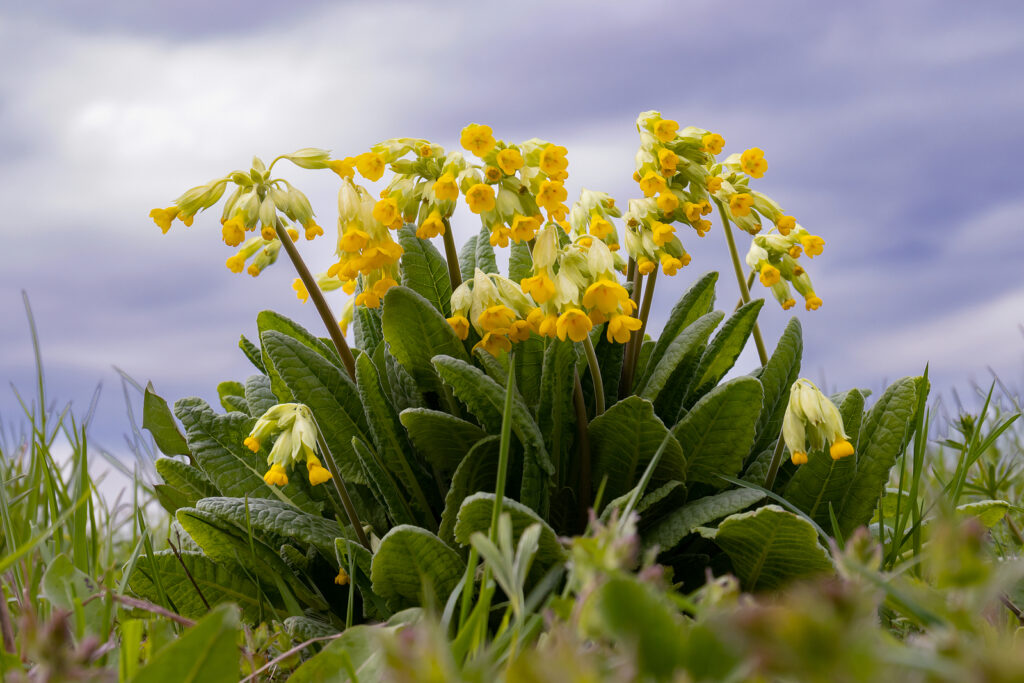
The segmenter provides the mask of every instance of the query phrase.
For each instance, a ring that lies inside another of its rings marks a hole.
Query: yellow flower
[[[686,219],[692,223],[700,219],[702,215],[701,209],[701,205],[690,202],[684,202],[683,209]]]
[[[795,259],[800,257],[802,253],[801,245],[794,245],[789,248],[788,253],[791,257]]]
[[[584,340],[594,325],[587,314],[578,308],[570,308],[557,318],[556,331],[558,338],[563,341],[568,337],[574,342],[580,342]]]
[[[673,225],[664,223],[657,221],[652,221],[652,238],[656,246],[663,246],[672,240],[675,234],[675,229]]]
[[[261,238],[267,241],[275,240],[277,236],[276,230],[273,226],[264,224],[261,229]]]
[[[326,162],[327,167],[338,175],[339,177],[347,179],[353,178],[355,171],[354,166],[355,160],[351,157],[343,159],[337,159]]]
[[[304,303],[309,299],[309,292],[300,278],[296,278],[291,285],[296,292],[296,295],[299,300]]]
[[[365,291],[356,296],[355,301],[355,305],[362,305],[368,308],[377,309],[380,305],[380,298],[371,290]]]
[[[567,192],[564,186],[561,182],[552,180],[545,180],[542,183],[536,199],[538,205],[550,212],[556,212],[567,197]]]
[[[692,226],[696,231],[699,237],[704,237],[711,227],[711,222],[706,220],[701,219],[693,222]]]
[[[509,330],[502,328],[486,332],[482,340],[474,346],[474,350],[477,348],[482,348],[493,356],[497,356],[500,351],[511,351],[511,342],[507,335]]]
[[[531,310],[526,319],[532,330],[536,332],[540,333],[540,328],[542,323],[545,319],[545,315],[542,309],[538,307]]]
[[[516,149],[512,148],[508,148],[498,152],[496,161],[501,170],[507,175],[511,175],[524,166],[524,160],[520,152]]]
[[[459,188],[454,178],[451,173],[444,173],[433,185],[433,192],[436,198],[440,201],[453,201],[457,199],[459,195]]]
[[[369,240],[369,234],[357,227],[352,223],[347,228],[339,240],[339,245],[342,251],[350,253],[354,253],[358,252],[366,246]]]
[[[818,297],[812,290],[805,299],[805,308],[809,311],[813,310],[817,310],[823,303],[820,297]]]
[[[715,155],[719,154],[724,147],[725,141],[721,135],[713,133],[708,133],[702,137],[701,143],[703,151],[710,154]]]
[[[825,242],[821,237],[814,235],[801,235],[800,241],[808,257],[814,258],[813,257],[822,253]]]
[[[539,221],[533,217],[526,217],[519,214],[515,215],[509,232],[512,239],[517,242],[528,241],[536,237],[536,233],[539,228]]]
[[[487,180],[493,183],[495,183],[501,179],[502,175],[502,171],[498,168],[494,166],[487,166],[485,169],[484,174]]]
[[[648,171],[639,182],[640,187],[645,197],[651,197],[657,194],[667,192],[667,185],[663,177],[653,171]]]
[[[637,268],[641,275],[648,275],[654,271],[657,265],[650,259],[645,256],[641,256],[637,261]]]
[[[788,236],[791,231],[796,227],[796,221],[793,216],[783,215],[776,222],[776,227],[782,236]]]
[[[245,239],[245,227],[240,214],[235,216],[224,223],[222,227],[222,237],[224,242],[229,246],[238,246]]]
[[[531,330],[530,324],[524,320],[517,320],[512,325],[509,331],[508,336],[511,342],[516,343],[529,339]]]
[[[478,183],[469,188],[466,194],[467,202],[471,211],[476,214],[487,212],[493,210],[495,206],[495,196],[493,188],[487,184]]]
[[[339,568],[338,572],[333,582],[338,585],[343,586],[349,584],[350,578],[346,571],[342,568]]]
[[[589,286],[585,292],[582,300],[583,306],[589,309],[595,308],[605,314],[609,314],[619,310],[619,304],[629,300],[629,295],[625,288],[616,282],[602,278]]]
[[[658,139],[663,142],[670,142],[675,138],[679,125],[676,121],[667,119],[660,119],[653,125],[653,132]]]
[[[677,172],[678,156],[669,149],[663,148],[658,153],[658,158],[662,174],[665,175],[672,175]]]
[[[666,253],[661,255],[660,260],[663,273],[669,276],[673,276],[677,273],[679,269],[685,266],[689,262],[688,255],[683,255],[686,259],[686,263],[681,259],[676,258]]]
[[[227,268],[234,273],[240,273],[245,269],[246,259],[243,253],[239,253],[227,259],[225,263]]]
[[[379,180],[383,175],[386,166],[384,156],[373,152],[366,152],[355,157],[355,165],[359,173],[368,180],[373,181]]]
[[[589,228],[589,233],[599,239],[603,239],[613,232],[614,228],[612,224],[602,216],[595,211],[592,213]]]
[[[149,215],[154,221],[157,226],[161,229],[163,234],[166,234],[170,228],[173,221],[178,214],[178,209],[175,205],[164,209],[158,208],[152,209]]]
[[[507,227],[500,223],[493,225],[489,238],[489,241],[492,247],[508,247],[511,234],[511,232]]]
[[[323,467],[319,460],[314,456],[308,456],[306,461],[308,474],[308,479],[311,485],[315,486],[325,482],[332,478],[332,474],[327,468]]]
[[[259,265],[255,263],[250,264],[246,271],[249,274],[253,277],[258,277],[261,272],[261,269]]]
[[[468,337],[469,327],[469,320],[464,316],[460,315],[457,315],[447,318],[447,321],[454,331],[460,340],[464,340]]]
[[[430,239],[445,233],[445,226],[438,210],[433,210],[419,227],[416,232],[417,237],[424,239]]]
[[[287,474],[283,466],[279,464],[273,464],[263,477],[267,485],[276,486],[285,486],[288,482]]]
[[[757,147],[746,150],[742,153],[740,161],[742,170],[753,178],[761,178],[764,174],[767,168],[767,162],[764,158],[764,151]]]
[[[372,213],[374,219],[387,226],[389,226],[400,218],[397,202],[394,198],[389,198],[380,199],[374,206]]]
[[[539,324],[538,333],[542,336],[552,338],[557,337],[557,325],[558,317],[556,313],[551,313],[543,317]]]
[[[679,199],[673,192],[664,192],[658,195],[656,202],[660,210],[666,214],[674,212],[679,204]]]
[[[791,460],[794,465],[802,465],[808,463],[807,453],[802,451],[796,451],[791,454]]]
[[[474,153],[476,156],[481,157],[490,151],[495,146],[496,142],[493,136],[491,127],[486,125],[469,124],[462,131],[460,137],[460,144],[466,149]]]
[[[763,286],[770,287],[780,281],[780,271],[772,265],[768,263],[764,263],[760,269],[759,279]]]
[[[790,298],[785,301],[781,304],[783,310],[788,310],[796,305],[795,299]]]
[[[383,298],[386,293],[389,289],[398,285],[397,281],[389,277],[385,277],[373,284],[372,289],[373,293],[379,298]]]
[[[629,341],[632,332],[640,329],[642,323],[639,319],[631,317],[627,315],[615,315],[610,318],[606,332],[606,336],[609,342],[616,342],[621,344],[625,344]]]
[[[830,447],[830,455],[833,460],[838,460],[854,453],[854,448],[847,439],[837,439]]]
[[[505,305],[499,304],[487,308],[480,313],[477,318],[477,324],[487,332],[498,329],[508,329],[516,319],[516,315],[514,311]]]
[[[539,162],[540,169],[548,176],[561,176],[561,173],[568,167],[568,160],[566,159],[567,149],[564,147],[551,144],[544,148],[541,154]]]
[[[719,191],[723,183],[723,179],[717,176],[712,176],[708,178],[706,184],[706,188],[711,194],[715,193]]]
[[[312,219],[304,225],[305,230],[304,234],[306,241],[313,240],[316,236],[324,234],[323,228],[317,224]]]
[[[751,206],[753,205],[753,197],[748,193],[739,193],[731,196],[729,205],[731,213],[735,217],[741,217],[749,215]]]
[[[259,451],[261,446],[258,438],[250,436],[244,440],[243,444],[248,448],[254,453]]]
[[[548,275],[542,272],[540,274],[522,279],[520,283],[523,292],[531,296],[538,304],[542,304],[548,301],[555,293],[555,287],[554,283]]]

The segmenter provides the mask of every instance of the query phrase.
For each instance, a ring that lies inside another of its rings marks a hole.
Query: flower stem
[[[642,347],[645,332],[652,304],[654,291],[658,272],[656,268],[648,276],[639,315],[641,322],[641,326],[633,340],[634,344],[632,351],[633,356],[631,360],[630,373],[631,379],[635,371]]]
[[[632,389],[634,369],[632,365],[633,351],[637,338],[635,331],[625,346],[623,364],[620,379],[618,396],[620,400],[626,397]],[[642,276],[639,272],[632,257],[629,262],[633,267],[631,273],[626,271],[633,283],[631,297],[634,311],[639,310],[642,281]]]
[[[593,344],[588,333],[583,342],[594,387],[595,407],[595,417],[602,414],[605,410],[605,392],[600,368]]]
[[[497,476],[495,484],[495,500],[493,505],[489,536],[490,540],[496,543],[499,517],[502,509],[506,485],[511,439],[513,397],[515,392],[515,353],[509,353],[509,373],[507,378],[500,441]]]
[[[445,228],[443,239],[451,286],[453,292],[462,283],[461,274],[457,251],[451,226],[448,218],[444,218],[443,221]]]
[[[278,220],[277,229],[277,234],[283,246],[323,321],[338,353],[350,377],[355,381],[355,359],[328,304],[314,278],[304,262],[282,223]]]
[[[348,492],[344,481],[341,476],[329,447],[326,442],[318,425],[317,426],[317,435],[318,443],[328,469],[332,475],[331,480],[341,500],[350,523],[353,527],[359,541],[367,550],[371,549],[370,544]]]
[[[580,529],[585,528],[587,521],[587,512],[589,508],[591,491],[591,458],[588,429],[588,422],[583,391],[578,370],[574,374],[574,403],[577,431],[579,463],[579,485],[577,490],[579,494],[578,504],[579,524]]]
[[[720,200],[715,199],[722,222],[726,238],[743,303],[750,303],[750,295],[739,256],[732,233],[729,220],[726,214],[724,206]],[[762,367],[767,364],[768,357],[759,326],[755,321],[753,332],[754,339]]]
[[[784,440],[780,432],[768,471],[765,479],[764,488],[771,490],[776,478],[779,469],[781,465],[782,456],[784,445]]]

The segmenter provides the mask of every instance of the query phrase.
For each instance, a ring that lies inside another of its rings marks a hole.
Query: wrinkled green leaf
[[[558,464],[559,481],[563,481],[568,470],[570,449],[576,435],[576,419],[573,402],[574,381],[576,364],[580,355],[577,346],[571,343],[550,341],[547,346],[543,359],[540,389],[540,401],[537,408],[537,421],[547,450],[554,462]]]
[[[257,374],[246,379],[244,390],[245,398],[249,406],[250,414],[254,417],[260,417],[268,410],[278,403],[277,397],[274,395],[269,377]]]
[[[669,347],[682,332],[700,317],[711,312],[715,297],[715,284],[718,278],[718,272],[709,272],[699,278],[681,298],[673,308],[658,340],[652,347],[645,372],[637,377],[634,387],[641,387],[648,381],[650,372],[662,359]]]
[[[406,429],[416,448],[430,464],[437,468],[439,472],[448,474],[455,471],[475,443],[486,436],[486,432],[476,425],[444,412],[420,408],[403,410],[398,417]]]
[[[689,408],[719,382],[732,367],[743,349],[756,323],[758,314],[763,306],[764,299],[757,299],[742,306],[726,321],[706,348],[695,371],[684,405]]]
[[[489,274],[499,273],[495,256],[494,250],[490,243],[490,228],[486,225],[482,225],[481,230],[477,237],[475,248],[475,268]],[[468,279],[472,279],[472,275]]]
[[[184,435],[181,432],[165,400],[154,392],[152,383],[148,383],[144,394],[143,415],[143,427],[151,432],[158,448],[167,455],[184,455],[192,457]]]
[[[478,235],[471,235],[464,243],[458,255],[460,268],[461,279],[464,281],[472,280],[476,266],[476,251]]]
[[[454,544],[456,540],[454,532],[457,516],[464,500],[475,492],[493,492],[496,486],[500,440],[497,435],[481,438],[469,451],[456,470],[447,493],[438,534],[445,543]]]
[[[215,609],[195,626],[155,654],[148,664],[132,679],[132,683],[232,683],[238,680],[240,657],[236,643],[238,636],[238,611],[233,605],[222,605]]]
[[[254,344],[242,334],[239,341],[239,347],[247,358],[256,368],[261,373],[266,374],[266,369],[263,362],[260,348]]]
[[[398,231],[398,239],[404,251],[402,258],[402,285],[408,287],[421,295],[432,304],[446,317],[450,316],[450,302],[452,290],[446,261],[431,241],[419,238],[415,235],[416,226],[407,224]]]
[[[636,385],[635,394],[657,404],[660,394],[666,389],[674,394],[678,393],[681,399],[685,391],[679,387],[688,381],[689,369],[695,363],[709,336],[725,315],[720,310],[703,315],[682,331],[669,345],[662,357],[655,363],[649,362],[650,371],[645,381]],[[677,370],[686,370],[686,376],[681,376]]]
[[[395,611],[424,604],[424,592],[432,594],[437,604],[443,604],[464,573],[465,564],[456,552],[433,534],[422,528],[406,525],[393,527],[381,540],[379,547],[373,558],[371,572],[374,592],[384,598],[391,609]]]
[[[378,636],[389,630],[379,626],[357,625],[348,629],[338,638],[330,642],[318,653],[306,661],[287,679],[288,683],[323,683],[336,681],[340,683],[352,680],[347,672],[349,668],[354,671],[359,681],[369,681],[380,680],[382,675],[385,651]]]
[[[386,509],[389,516],[395,524],[415,524],[417,518],[409,504],[408,498],[394,477],[383,465],[378,455],[368,444],[357,438],[353,438],[352,445],[361,467],[369,488],[377,502]]]
[[[155,463],[155,468],[166,483],[190,498],[193,502],[201,498],[220,494],[208,477],[198,468],[181,461],[171,458],[159,457]]]
[[[802,328],[798,318],[793,316],[787,325],[767,363],[756,376],[762,384],[764,391],[764,408],[758,421],[754,446],[751,450],[751,455],[757,454],[767,449],[772,448],[781,431],[782,420],[788,403],[791,385],[799,376],[803,346],[802,337]]]
[[[705,496],[685,505],[670,513],[642,533],[643,544],[647,548],[658,546],[662,552],[673,549],[681,541],[699,527],[707,525],[716,520],[738,512],[764,499],[764,494],[756,490],[745,488],[737,488],[709,496]]]
[[[532,276],[533,262],[529,244],[525,242],[515,242],[511,244],[509,256],[509,279],[518,284],[522,279]]]

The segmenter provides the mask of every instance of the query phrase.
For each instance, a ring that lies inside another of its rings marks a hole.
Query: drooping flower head
[[[259,452],[269,439],[275,439],[267,459],[270,468],[264,476],[265,482],[269,485],[285,486],[288,482],[287,472],[295,463],[302,462],[306,463],[309,480],[313,486],[331,479],[331,472],[323,467],[317,456],[317,429],[311,412],[306,405],[294,403],[274,405],[258,419],[249,435],[244,441],[244,445],[254,452]]]
[[[791,458],[794,464],[806,464],[809,450],[821,450],[828,444],[831,458],[837,460],[853,454],[855,450],[848,440],[839,409],[809,380],[799,378],[791,387],[789,400],[783,420],[782,436],[791,454]]]

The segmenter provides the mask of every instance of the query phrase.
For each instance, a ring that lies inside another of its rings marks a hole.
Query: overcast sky
[[[94,428],[97,441],[116,451],[127,426],[115,365],[172,400],[189,394],[214,398],[217,381],[244,378],[253,371],[236,347],[240,332],[253,337],[256,312],[270,307],[317,329],[316,313],[293,297],[289,267],[283,261],[257,279],[228,273],[215,214],[163,236],[146,216],[151,207],[168,205],[182,190],[264,157],[314,145],[352,156],[391,136],[425,137],[453,149],[466,122],[490,123],[497,137],[515,142],[538,136],[569,148],[570,200],[584,187],[610,192],[622,204],[639,193],[632,179],[636,114],[647,109],[724,134],[728,153],[757,145],[765,151],[770,170],[756,185],[827,241],[825,253],[807,265],[825,305],[815,313],[799,312],[806,338],[804,374],[835,387],[880,387],[885,380],[921,372],[927,361],[939,391],[990,382],[988,366],[1018,387],[1024,377],[1024,283],[1020,256],[1024,207],[1020,169],[1024,151],[1024,4],[913,2],[513,2],[489,10],[487,3],[155,2],[79,0],[0,5],[0,194],[4,259],[0,267],[0,415],[10,424],[20,411],[7,382],[32,395],[31,349],[19,292],[27,290],[38,319],[50,396],[84,410],[98,382],[104,389]],[[723,306],[738,296],[718,226],[703,240],[686,240],[695,262],[674,279],[660,280],[654,327],[691,280],[707,270],[723,270],[719,291]],[[310,196],[324,228],[334,226],[336,179],[330,173],[286,172]],[[772,346],[789,316],[770,300],[760,319]],[[331,262],[329,239],[303,247],[315,268]],[[460,240],[479,227],[467,213],[455,228]],[[752,352],[738,364],[746,372],[757,362]]]

